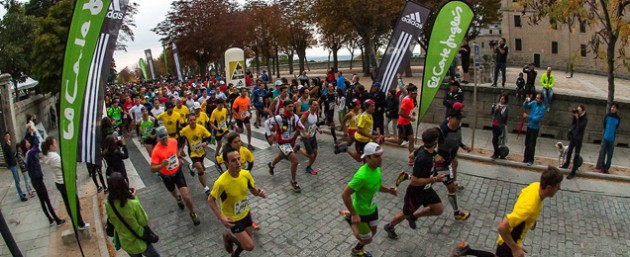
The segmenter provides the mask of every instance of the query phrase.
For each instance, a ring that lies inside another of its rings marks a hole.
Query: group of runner
[[[356,75],[350,81],[340,80],[325,81],[313,80],[313,84],[302,81],[281,79],[273,83],[274,89],[267,89],[267,81],[260,79],[251,87],[236,88],[219,79],[205,82],[132,85],[108,88],[106,100],[108,118],[115,129],[128,136],[134,129],[151,157],[151,171],[158,174],[181,210],[187,207],[194,225],[200,225],[200,220],[194,209],[182,168],[184,157],[190,156],[189,170],[191,176],[197,176],[208,199],[211,210],[227,229],[222,235],[226,251],[237,257],[243,251],[251,251],[255,247],[250,234],[256,226],[252,219],[246,191],[260,197],[266,197],[265,191],[257,187],[250,172],[254,163],[251,126],[255,110],[254,127],[263,127],[269,144],[275,144],[280,149],[274,159],[267,164],[269,174],[274,176],[276,165],[284,159],[290,162],[290,187],[296,192],[301,192],[301,187],[297,181],[298,153],[309,159],[304,171],[315,176],[319,172],[313,168],[318,155],[317,134],[322,133],[321,124],[327,124],[334,141],[333,149],[336,154],[345,152],[362,165],[342,192],[342,199],[347,209],[340,212],[348,222],[358,242],[351,250],[352,256],[372,256],[363,247],[370,243],[377,230],[378,212],[374,196],[379,191],[396,195],[400,184],[409,179],[402,208],[384,228],[389,238],[398,239],[395,226],[406,219],[412,229],[417,229],[416,220],[421,217],[441,215],[445,208],[432,186],[441,181],[447,188],[449,201],[453,207],[455,220],[466,221],[471,214],[459,208],[456,195],[457,153],[459,148],[470,151],[469,147],[463,144],[461,136],[462,105],[448,112],[443,124],[439,127],[426,129],[422,134],[423,145],[416,149],[412,122],[416,121],[417,96],[418,88],[412,84],[405,85],[398,75],[398,91],[389,92],[401,98],[398,115],[396,136],[386,138],[378,117],[382,115],[380,83],[374,82],[368,94]],[[393,187],[384,187],[381,182],[382,149],[380,145],[385,141],[408,147],[411,172],[401,171]],[[211,144],[216,144],[213,161],[221,174],[211,188],[206,182],[204,161],[209,153],[207,147]],[[514,245],[520,246],[523,238],[508,237],[510,231],[523,230],[517,226],[520,220],[508,220],[507,235],[500,229],[502,243],[514,251]],[[453,257],[477,253],[463,242],[454,250]],[[546,186],[559,187],[555,180],[541,184],[540,190],[549,190]],[[239,135],[247,132],[247,145],[243,145]],[[344,132],[344,140],[336,138],[338,128]],[[336,127],[334,115],[338,115],[340,127]],[[527,228],[531,227],[531,216],[526,216],[528,224]],[[227,172],[223,172],[221,165],[225,165]]]

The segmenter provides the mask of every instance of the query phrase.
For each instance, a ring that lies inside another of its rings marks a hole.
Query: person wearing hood
[[[568,149],[568,153],[564,165],[561,167],[567,169],[570,163],[572,154],[575,149],[575,155],[573,159],[573,165],[570,173],[567,177],[567,179],[571,179],[575,177],[577,170],[579,167],[578,160],[580,156],[580,152],[582,147],[582,143],[586,126],[588,122],[585,107],[582,105],[580,105],[575,109],[573,111],[572,127],[569,133],[569,137],[570,141]]]
[[[599,156],[596,167],[599,171],[603,173],[607,173],[611,165],[611,162],[614,149],[614,144],[616,133],[620,123],[620,118],[617,113],[618,105],[617,103],[613,103],[610,107],[609,113],[605,116],[604,121],[604,131],[601,148],[599,154]]]

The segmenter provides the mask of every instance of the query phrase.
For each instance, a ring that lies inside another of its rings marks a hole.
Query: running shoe
[[[231,254],[233,251],[233,247],[234,245],[231,239],[231,235],[229,234],[223,234],[222,237],[223,237],[224,247],[227,252]]]
[[[341,210],[340,213],[341,216],[350,226],[351,222],[351,216],[349,211],[347,210]]]
[[[195,173],[194,168],[192,163],[188,165],[188,166],[190,172],[190,174],[193,178],[195,175]]]
[[[185,207],[183,202],[182,199],[181,195],[178,195],[177,198],[177,204],[180,209],[183,210],[184,208]]]
[[[454,214],[455,220],[461,221],[465,221],[466,220],[470,217],[470,213],[467,211],[461,210],[457,210],[459,211],[455,211]]]
[[[470,248],[470,247],[466,241],[460,241],[457,246],[453,249],[451,254],[450,257],[459,257],[466,256],[465,254]]]
[[[49,220],[49,225],[52,226],[56,223],[55,220]]]
[[[256,222],[253,222],[252,224],[252,228],[255,230],[259,230],[260,228]]]
[[[105,186],[104,190],[104,194],[108,194],[108,190],[109,191],[107,186],[106,188]]]
[[[66,220],[65,219],[61,219],[61,220],[56,221],[56,224],[58,227],[61,226],[66,223]]]
[[[395,184],[397,188],[403,181],[408,180],[410,176],[408,176],[410,175],[403,170],[399,173],[399,174],[397,178]]]
[[[533,162],[527,162],[526,165],[528,166],[532,166],[533,164]]]
[[[368,257],[372,257],[372,254],[364,249],[358,250],[357,250],[353,247],[351,252],[352,256]]]
[[[291,182],[291,186],[293,190],[293,191],[298,193],[301,192],[301,188],[297,182],[298,181],[293,181]]]
[[[409,142],[405,140],[405,141],[402,142],[400,146],[403,147],[407,147],[409,144]]]
[[[412,215],[408,215],[406,218],[406,219],[408,222],[411,229],[416,229],[417,227],[416,220],[418,219]]]
[[[254,151],[255,151],[255,149],[253,145],[249,144],[247,147],[249,150]]]
[[[319,173],[311,167],[309,166],[305,168],[305,172],[309,174],[316,175]]]
[[[197,214],[195,212],[191,212],[190,215],[190,216],[193,221],[194,226],[198,226],[201,223],[199,218]]]
[[[79,226],[78,229],[80,231],[88,230],[90,226],[90,225],[89,223],[85,223],[84,226]]]
[[[97,189],[97,193],[99,193],[104,189],[100,186],[98,186]]]
[[[395,233],[395,228],[390,226],[391,225],[387,224],[384,227],[384,229],[387,233],[388,237],[392,239],[398,239],[398,236],[396,232]]]
[[[207,185],[204,190],[204,191],[207,197],[208,195],[209,197],[211,190]]]
[[[268,162],[268,165],[267,165],[269,169],[268,172],[269,170],[269,174],[273,176],[274,174],[274,165],[273,167],[271,162]]]
[[[462,191],[466,188],[464,186],[458,183],[456,183],[456,187],[457,191]]]

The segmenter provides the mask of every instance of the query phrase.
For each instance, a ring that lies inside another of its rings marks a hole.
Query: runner
[[[409,226],[413,229],[416,229],[416,221],[418,217],[434,216],[438,216],[443,213],[444,207],[439,197],[432,187],[432,184],[444,180],[447,176],[442,173],[437,173],[434,168],[436,164],[444,162],[443,158],[437,154],[437,148],[440,135],[439,128],[429,128],[422,133],[422,138],[424,145],[412,153],[410,157],[414,158],[413,174],[411,175],[410,182],[404,197],[404,203],[402,211],[397,213],[389,223],[385,225],[384,229],[387,233],[389,238],[397,240],[398,236],[395,231],[395,226],[405,219],[409,222]],[[420,209],[420,205],[425,207]]]
[[[307,167],[305,169],[306,173],[317,175],[318,173],[312,166],[316,159],[318,154],[318,146],[316,137],[316,133],[322,133],[317,124],[319,110],[319,106],[318,102],[311,99],[310,102],[309,109],[302,114],[300,122],[305,125],[305,129],[302,133],[301,140],[304,145],[304,149],[301,149],[301,151],[309,160]]]
[[[523,241],[528,230],[535,230],[537,221],[543,206],[543,201],[547,198],[553,198],[560,188],[563,176],[559,169],[552,166],[548,166],[541,176],[540,181],[532,183],[521,191],[511,213],[506,215],[503,220],[498,226],[498,237],[496,250],[495,254],[484,251],[471,249],[466,241],[462,241],[458,245],[452,252],[451,257],[469,256],[490,257],[524,257],[527,251],[523,247]]]
[[[296,103],[298,107],[298,111],[297,113],[301,118],[303,113],[308,111],[310,107],[309,106],[310,98],[309,100],[310,93],[309,89],[305,87],[302,87],[299,91],[300,98],[299,98],[297,103]]]
[[[268,163],[268,166],[270,175],[274,175],[274,171],[275,165],[283,159],[288,159],[291,163],[291,187],[296,192],[301,192],[301,188],[296,180],[296,176],[298,161],[295,151],[299,150],[299,146],[296,146],[296,140],[299,135],[296,131],[304,131],[304,127],[299,118],[294,112],[294,103],[289,100],[283,101],[284,111],[281,115],[275,115],[264,122],[264,126],[266,135],[271,135],[267,138],[270,142],[274,140],[278,143],[280,150],[274,160]],[[275,126],[275,131],[274,135],[271,134],[270,126]],[[283,94],[286,93],[286,87],[283,87]]]
[[[248,148],[242,146],[242,142],[238,133],[231,132],[226,135],[226,148],[238,149],[239,151],[241,163],[241,167],[244,167],[244,169],[249,171],[253,168],[254,162],[254,156]],[[216,158],[217,164],[225,164],[228,169],[228,164],[224,162],[222,155],[218,155]]]
[[[226,148],[223,154],[223,158],[228,160],[228,172],[223,173],[215,182],[208,200],[209,207],[216,216],[229,231],[225,230],[222,235],[226,251],[234,256],[240,256],[242,251],[252,251],[254,248],[254,242],[251,236],[253,228],[247,196],[247,189],[254,195],[263,198],[267,197],[265,191],[255,186],[255,181],[250,172],[246,170],[241,169],[240,155],[236,149]],[[220,199],[220,210],[216,203],[217,199]],[[233,249],[235,243],[237,248]]]
[[[280,92],[281,92],[279,96],[274,98],[270,105],[268,112],[270,117],[284,113],[284,103],[286,100],[290,100],[288,93],[288,88],[286,85],[282,85],[281,87],[280,85]]]
[[[246,130],[247,128],[248,149],[253,151],[255,149],[251,143],[251,128],[250,119],[251,113],[249,109],[250,99],[248,96],[247,88],[244,87],[240,89],[240,96],[236,97],[233,102],[232,109],[233,110],[232,114],[236,120],[236,124],[233,129],[238,133],[242,133],[245,125]]]
[[[195,102],[193,105],[193,109],[196,116],[196,123],[200,126],[201,126],[205,128],[209,131],[211,131],[211,128],[209,124],[210,123],[210,119],[208,115],[204,112],[202,110],[201,106],[199,102]]]
[[[375,110],[375,102],[368,99],[363,103],[365,111],[360,115],[358,121],[357,126],[357,130],[354,134],[355,147],[355,151],[348,150],[348,154],[352,157],[358,162],[362,162],[361,154],[363,154],[363,149],[367,143],[380,139],[378,133],[374,133],[373,126],[373,121],[372,114]]]
[[[141,134],[141,138],[145,148],[149,154],[151,154],[155,145],[157,144],[157,139],[155,134],[154,129],[157,125],[156,119],[154,117],[150,116],[146,108],[142,108],[142,115],[141,119],[137,122],[137,126],[140,128]]]
[[[262,119],[267,117],[268,113],[265,109],[268,107],[269,96],[268,95],[267,88],[265,83],[260,82],[258,87],[254,89],[252,96],[253,100],[253,104],[257,111],[256,121],[254,125],[257,129],[262,125]]]
[[[336,134],[335,129],[334,117],[335,111],[335,107],[337,103],[336,91],[334,85],[331,83],[327,83],[327,89],[325,94],[320,97],[320,101],[324,107],[323,107],[326,118],[326,123],[329,127],[334,141],[335,148],[337,148],[339,144]]]
[[[210,118],[210,123],[214,133],[215,138],[217,143],[217,147],[215,151],[215,158],[220,154],[222,147],[222,139],[224,134],[228,132],[227,117],[227,110],[224,106],[224,99],[218,99],[214,102],[218,105],[213,111]]]
[[[346,114],[343,118],[341,122],[342,130],[346,132],[346,135],[348,139],[347,146],[351,146],[354,141],[354,134],[356,133],[358,126],[359,118],[361,114],[361,102],[357,99],[353,99],[349,104],[351,111]],[[341,152],[340,149],[335,151],[335,153]],[[346,128],[346,124],[348,124],[347,130]]]
[[[119,99],[114,99],[114,100],[111,106],[107,111],[107,116],[111,118],[113,122],[114,128],[119,131],[122,131],[123,119],[123,113],[124,113],[123,109],[119,106]]]
[[[415,117],[416,113],[412,111],[415,109],[414,98],[415,100],[417,96],[417,87],[411,83],[407,88],[408,95],[403,98],[400,106],[398,114],[397,130],[398,137],[392,137],[384,139],[388,142],[391,142],[399,145],[408,147],[409,153],[413,152],[415,148],[414,143],[415,142],[414,137],[412,122],[416,121]]]
[[[169,135],[165,127],[161,126],[155,129],[159,143],[155,146],[152,154],[151,155],[151,172],[156,173],[157,171],[167,189],[176,200],[179,208],[183,210],[185,205],[188,208],[190,216],[195,226],[200,225],[200,220],[197,214],[194,212],[192,200],[191,200],[185,178],[181,169],[180,161],[178,157],[177,140],[169,137]],[[179,195],[175,189],[176,185],[180,193]]]
[[[180,114],[176,112],[174,112],[174,106],[172,103],[168,102],[166,104],[166,112],[163,113],[157,116],[156,119],[162,122],[163,125],[166,129],[168,133],[168,136],[172,138],[177,138],[177,131],[179,131],[180,126],[182,126],[180,123],[182,119]]]
[[[371,243],[374,236],[377,231],[378,217],[378,209],[374,197],[377,192],[386,192],[397,196],[397,187],[385,187],[381,185],[382,181],[381,175],[382,153],[381,147],[377,143],[370,142],[365,145],[361,158],[365,160],[365,164],[359,168],[343,191],[341,195],[347,210],[341,211],[342,216],[351,226],[352,231],[355,237],[359,242],[352,248],[351,253],[354,256],[361,256],[372,257],[371,253],[362,248]]]
[[[210,192],[210,188],[206,185],[204,161],[207,151],[206,152],[207,143],[211,138],[211,134],[205,127],[197,125],[196,116],[193,112],[188,115],[188,126],[185,127],[179,132],[180,136],[186,138],[188,145],[189,153],[192,163],[188,165],[191,176],[194,177],[196,168],[199,181],[204,188],[204,192],[208,195]]]
[[[174,112],[176,112],[180,114],[180,120],[179,124],[180,126],[177,131],[180,131],[182,127],[186,126],[187,122],[188,123],[187,119],[188,115],[190,112],[187,106],[183,104],[184,100],[180,98],[176,98],[176,105],[174,108]],[[182,158],[186,156],[183,149],[186,143],[184,137],[179,136],[177,133],[176,137],[178,141],[179,153],[180,157],[182,157]]]

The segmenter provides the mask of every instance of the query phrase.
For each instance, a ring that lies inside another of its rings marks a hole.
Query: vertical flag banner
[[[163,52],[162,56],[164,63],[165,73],[168,74],[169,74],[168,65],[167,54],[167,50],[165,46],[163,46]]]
[[[144,80],[148,80],[149,79],[147,73],[146,66],[143,59],[141,57],[139,60],[139,66],[143,74],[144,78]]]
[[[118,34],[127,6],[127,0],[77,0],[74,9],[65,52],[61,88],[60,143],[60,147],[65,185],[68,195],[72,196],[76,195],[76,166],[77,160],[96,162],[94,150],[100,147],[94,138],[100,139],[100,115],[102,115],[102,100],[104,93],[103,85],[106,83]],[[76,197],[69,197],[70,215],[75,228],[77,224],[77,204]]]
[[[178,78],[178,79],[180,82],[184,80],[182,74],[181,65],[179,60],[179,56],[178,49],[174,41],[172,44],[172,45],[174,60],[176,66],[176,70]]]
[[[460,47],[460,45],[467,32],[474,15],[472,10],[469,5],[461,1],[450,1],[441,7],[434,23],[427,49],[423,74],[423,79],[419,115],[417,120],[418,126],[423,119],[436,94],[439,89],[443,79]]]
[[[146,49],[145,52],[145,54],[149,68],[151,75],[151,79],[154,80],[155,80],[155,73],[154,64],[152,56],[151,49]]]
[[[409,61],[412,52],[422,32],[423,25],[429,15],[430,10],[425,7],[410,1],[407,1],[403,10],[395,26],[394,31],[379,65],[377,73],[376,81],[381,82],[381,90],[386,93],[392,85],[396,85],[396,74],[404,72],[404,70]]]

